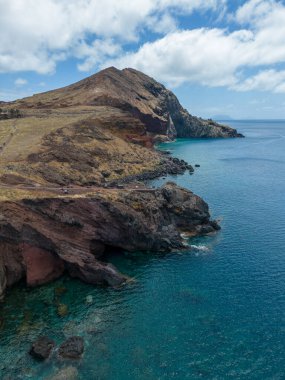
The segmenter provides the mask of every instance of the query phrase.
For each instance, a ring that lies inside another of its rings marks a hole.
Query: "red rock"
[[[128,251],[144,251],[165,252],[184,247],[180,232],[189,233],[193,236],[215,231],[219,228],[217,224],[210,220],[208,205],[202,199],[191,192],[181,188],[172,183],[168,183],[159,189],[148,189],[125,191],[115,190],[110,198],[97,195],[93,198],[76,198],[67,200],[59,198],[24,200],[16,202],[0,202],[0,211],[2,218],[0,225],[0,298],[6,288],[26,277],[28,285],[33,286],[43,284],[59,277],[63,272],[65,268],[70,275],[92,284],[107,284],[111,286],[119,286],[125,282],[127,278],[112,265],[98,260],[106,248],[110,247]]]
[[[44,284],[54,280],[61,276],[65,270],[65,266],[63,261],[58,257],[54,254],[50,252],[34,246],[32,246],[26,243],[22,243],[22,254],[25,266],[26,266],[26,281],[28,286],[35,286]]]

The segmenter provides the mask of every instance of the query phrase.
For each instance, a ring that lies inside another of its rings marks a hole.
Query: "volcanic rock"
[[[60,347],[59,346],[58,354],[61,358],[70,359],[80,359],[84,351],[84,342],[82,338],[80,337],[72,337],[68,339],[63,343],[62,343]]]
[[[6,287],[12,285],[22,279],[26,279],[30,285],[41,284],[51,281],[62,273],[63,267],[72,276],[92,284],[105,284],[116,286],[122,285],[127,278],[112,265],[98,260],[106,248],[114,248],[131,252],[140,251],[166,252],[175,249],[183,249],[183,243],[180,233],[185,232],[195,235],[211,232],[218,229],[218,225],[210,220],[208,205],[201,198],[189,191],[179,187],[172,183],[168,183],[158,189],[116,189],[104,190],[104,195],[97,194],[92,197],[76,197],[68,200],[59,198],[30,199],[14,202],[7,201],[0,203],[0,213],[3,217],[0,221],[0,261],[1,295],[3,296]],[[33,259],[34,252],[41,257],[46,254],[48,258],[43,260]],[[33,252],[31,263],[27,262],[27,247],[29,252]],[[77,222],[69,223],[70,219]],[[57,262],[58,268],[53,265]]]
[[[105,107],[109,107],[110,111],[108,117],[105,117],[105,123],[110,123],[110,117],[113,113],[112,109],[118,109],[124,113],[124,117],[117,119],[119,128],[128,128],[131,124],[135,129],[137,125],[137,132],[150,133],[154,136],[161,135],[167,136],[171,139],[178,137],[206,137],[210,138],[223,137],[243,137],[234,129],[217,123],[212,120],[204,120],[191,115],[183,108],[174,94],[152,78],[136,70],[130,68],[119,70],[114,67],[110,67],[81,81],[66,87],[21,100],[15,104],[21,108],[53,108],[81,106]]]
[[[194,168],[188,163],[160,152],[154,148],[155,142],[172,140],[178,137],[241,137],[235,129],[192,116],[182,107],[174,94],[152,78],[134,69],[119,70],[112,67],[72,85],[5,104],[5,110],[20,109],[21,118],[0,120],[3,130],[0,167],[0,300],[4,298],[5,289],[22,280],[29,286],[45,284],[59,277],[65,272],[72,276],[92,284],[100,284],[118,287],[126,281],[127,277],[119,272],[113,265],[100,260],[109,249],[124,250],[131,252],[140,251],[166,252],[184,247],[180,234],[184,232],[193,236],[217,231],[219,226],[210,219],[208,205],[200,198],[191,192],[169,183],[158,189],[150,189],[132,184],[133,180],[143,182],[161,176],[182,174],[187,170],[193,175]],[[60,314],[66,314],[60,303]]]
[[[41,337],[40,337],[33,343],[29,353],[30,353],[30,355],[39,360],[43,360],[47,359],[50,355],[55,345],[54,341],[49,338],[45,336]]]

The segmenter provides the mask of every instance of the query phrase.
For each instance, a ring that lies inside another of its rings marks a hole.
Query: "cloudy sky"
[[[201,116],[228,115],[234,118],[285,118],[285,2],[276,0],[93,0],[0,0],[0,100],[9,100],[67,85],[112,65],[119,68],[134,67],[162,82],[176,93],[184,106],[192,113]]]

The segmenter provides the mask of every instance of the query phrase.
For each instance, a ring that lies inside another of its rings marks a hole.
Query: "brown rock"
[[[5,267],[3,262],[3,258],[0,254],[0,301],[2,301],[4,297],[4,294],[7,282],[6,278]]]
[[[40,337],[33,343],[29,353],[35,358],[39,360],[43,360],[47,359],[50,355],[55,345],[54,341],[49,338],[45,336],[41,337]]]
[[[68,314],[68,306],[65,304],[59,303],[57,307],[57,312],[58,316],[63,317],[67,316]]]
[[[82,338],[80,337],[72,337],[68,339],[59,347],[58,355],[63,358],[70,359],[80,359],[84,351],[84,342]]]
[[[69,274],[91,284],[107,284],[113,286],[121,286],[127,279],[112,265],[98,260],[106,248],[111,247],[118,250],[137,251],[169,251],[183,248],[183,242],[180,233],[184,232],[195,236],[217,230],[219,226],[210,220],[208,205],[202,199],[191,192],[181,188],[171,182],[158,189],[116,190],[110,191],[110,197],[96,196],[96,198],[75,198],[68,202],[60,198],[19,201],[17,202],[0,202],[0,210],[4,217],[0,225],[0,268],[1,290],[2,295],[6,286],[10,286],[26,276],[28,285],[38,285],[54,279],[61,275],[65,266]],[[67,223],[68,220],[78,221],[75,223]],[[25,215],[24,221],[21,215]]]
[[[45,93],[36,95],[31,98],[22,99],[20,102],[21,107],[41,108],[59,108],[64,106],[74,106],[85,105],[96,107],[109,106],[110,112],[105,119],[106,123],[110,123],[111,109],[115,108],[124,111],[125,115],[118,125],[121,130],[124,126],[127,130],[129,125],[137,126],[139,131],[143,130],[154,135],[166,135],[172,139],[176,137],[241,137],[235,129],[217,123],[212,120],[206,120],[190,115],[187,110],[183,108],[174,94],[152,78],[136,70],[129,68],[123,70],[119,70],[114,67],[110,67],[81,81],[61,89],[50,91],[47,99]],[[111,118],[112,125],[116,122]]]
[[[26,280],[28,286],[35,286],[44,284],[54,280],[60,277],[63,273],[65,268],[64,263],[61,259],[54,254],[41,248],[29,245],[28,243],[22,243],[22,251],[23,258],[26,268]]]

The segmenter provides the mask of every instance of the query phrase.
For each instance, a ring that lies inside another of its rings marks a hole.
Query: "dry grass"
[[[14,121],[12,120],[1,120],[0,123],[0,145],[2,148],[5,143],[6,143],[10,136],[13,131],[13,127]]]
[[[128,190],[124,190],[124,194],[120,189],[86,189],[80,190],[77,194],[76,189],[74,194],[70,193],[67,195],[63,194],[60,190],[53,190],[33,189],[24,189],[13,187],[15,188],[0,188],[0,203],[6,201],[19,201],[27,199],[73,199],[92,198],[96,198],[105,199],[109,201],[118,201],[122,199],[124,195]]]
[[[29,183],[49,186],[50,184],[63,185],[59,180],[64,179],[66,184],[73,184],[85,186],[91,183],[100,185],[106,181],[112,181],[128,176],[140,174],[146,171],[153,170],[159,165],[160,159],[155,151],[138,145],[129,143],[126,135],[141,127],[131,123],[133,119],[128,119],[123,111],[109,107],[94,107],[82,106],[69,108],[42,110],[25,109],[25,117],[15,120],[0,121],[0,141],[7,143],[0,153],[0,182],[10,184],[3,178],[7,179],[7,174],[19,178],[19,184]],[[26,197],[22,190],[6,190],[0,192],[0,200]],[[25,195],[29,197],[35,197],[35,190]],[[36,154],[37,159],[32,160],[28,157],[32,154]],[[43,195],[36,193],[37,198]]]

